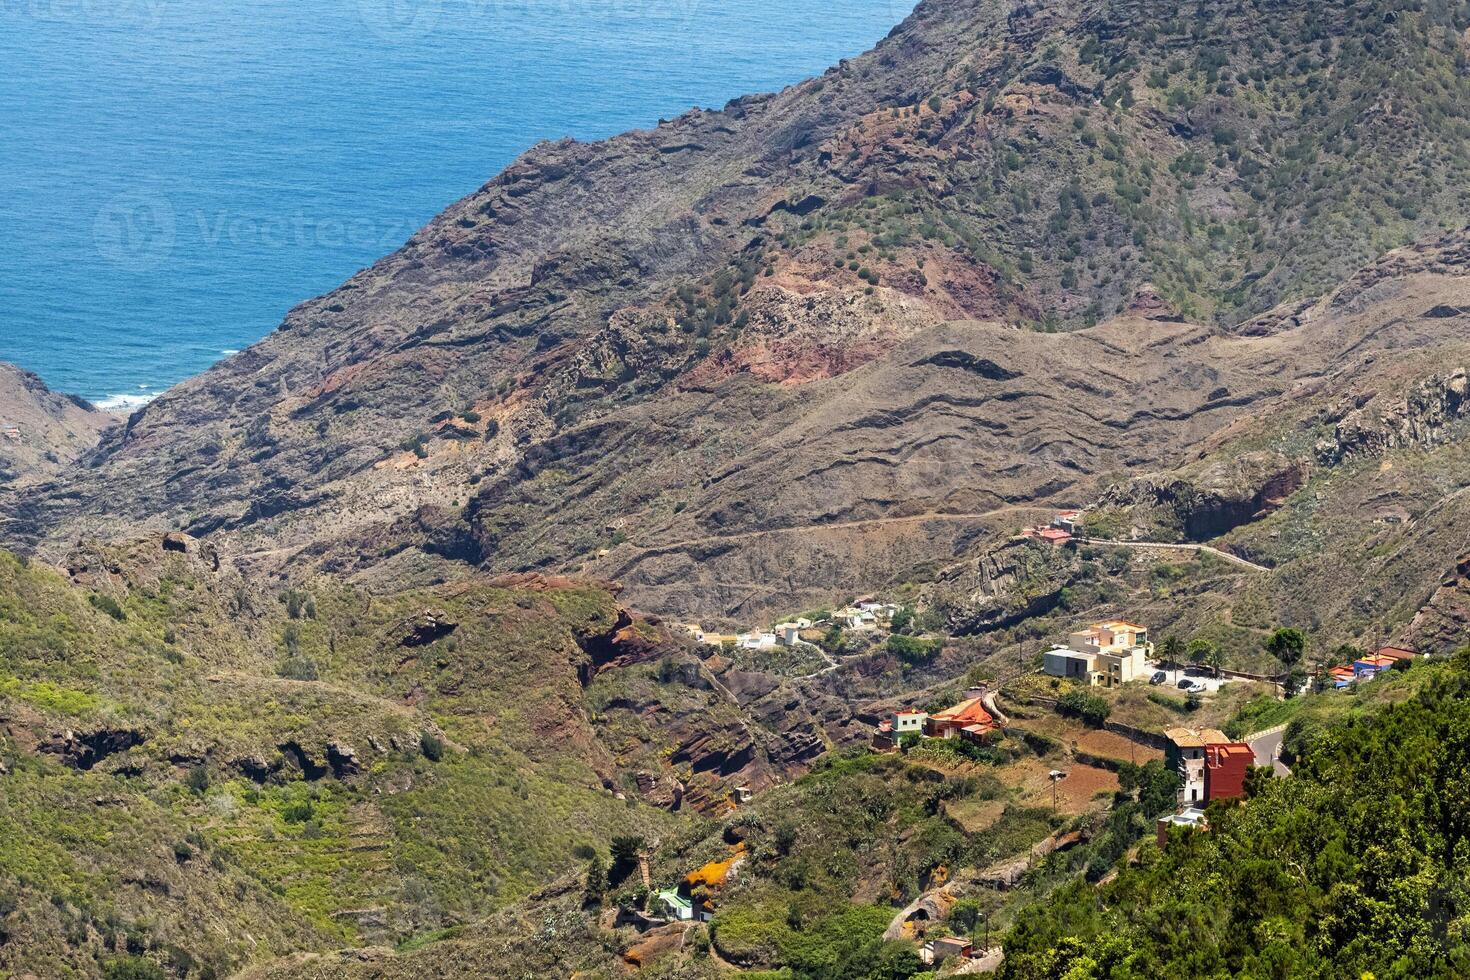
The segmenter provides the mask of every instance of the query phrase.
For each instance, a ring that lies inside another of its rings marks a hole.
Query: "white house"
[[[875,629],[877,624],[877,616],[872,612],[853,607],[848,607],[833,614],[834,621],[845,628],[853,630],[866,630]]]
[[[1076,651],[1064,646],[1057,646],[1043,654],[1044,672],[1051,676],[1073,678],[1088,684],[1093,684],[1093,676],[1096,672],[1096,654]]]
[[[802,627],[796,622],[779,623],[775,628],[777,640],[781,645],[794,646],[801,642],[799,637]]]
[[[669,919],[685,921],[694,919],[694,910],[691,900],[680,895],[676,890],[668,889],[657,893],[653,903],[655,910],[662,913]]]
[[[894,734],[900,736],[910,732],[922,734],[925,723],[929,717],[927,712],[916,710],[898,710],[889,714],[888,718]]]
[[[1051,676],[1076,678],[1091,685],[1118,686],[1142,677],[1147,669],[1146,658],[1153,656],[1153,645],[1148,639],[1147,627],[1121,621],[1109,621],[1095,624],[1086,629],[1070,634],[1066,646],[1058,646],[1044,654],[1044,670]]]
[[[774,649],[777,644],[777,636],[773,633],[758,633],[742,633],[735,638],[738,646],[745,649],[763,650]]]

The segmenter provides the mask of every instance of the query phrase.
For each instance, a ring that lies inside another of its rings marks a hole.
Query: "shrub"
[[[160,966],[148,959],[138,956],[129,955],[108,960],[103,966],[102,975],[107,980],[167,980],[167,975]]]
[[[1083,691],[1073,691],[1061,696],[1058,701],[1058,709],[1062,714],[1080,718],[1087,724],[1094,727],[1100,727],[1111,713],[1111,707],[1107,701],[1100,697]]]
[[[189,770],[185,778],[185,786],[196,795],[202,795],[208,788],[210,783],[207,769],[202,765],[197,765]]]
[[[89,595],[89,602],[93,607],[120,622],[126,620],[126,613],[115,599],[108,595],[99,593]]]
[[[440,738],[429,732],[424,732],[420,738],[420,747],[423,755],[431,761],[437,762],[442,759],[444,751],[444,743]]]
[[[316,681],[320,677],[316,662],[311,658],[300,654],[285,658],[277,667],[277,674],[282,678],[301,681]]]
[[[887,643],[887,650],[907,666],[916,666],[932,662],[941,647],[940,641],[894,634],[889,636]]]
[[[296,800],[287,804],[281,811],[282,820],[290,824],[304,824],[313,818],[315,812],[313,804],[310,800]]]

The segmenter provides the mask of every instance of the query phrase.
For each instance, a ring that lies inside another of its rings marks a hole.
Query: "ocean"
[[[0,327],[0,357],[37,372],[52,386],[113,407],[137,404],[269,333],[293,304],[330,289],[397,246],[439,210],[480,186],[536,140],[566,136],[589,141],[674,116],[692,106],[717,107],[743,93],[776,90],[869,48],[908,14],[913,0],[313,0],[0,0]]]

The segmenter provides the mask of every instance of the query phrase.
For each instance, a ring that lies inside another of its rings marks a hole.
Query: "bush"
[[[303,681],[314,681],[318,679],[319,673],[317,665],[311,657],[298,655],[286,658],[277,666],[277,673],[281,678]]]
[[[120,622],[126,620],[126,613],[115,599],[108,595],[97,593],[89,596],[89,602],[93,607]]]
[[[139,956],[130,956],[112,958],[104,964],[102,973],[106,980],[167,980],[167,975],[162,968],[152,961]]]
[[[1065,715],[1079,718],[1092,727],[1101,727],[1111,713],[1111,707],[1107,701],[1100,697],[1083,691],[1073,691],[1061,696],[1058,701],[1058,710]]]
[[[941,646],[940,641],[894,634],[889,636],[887,643],[887,650],[907,666],[917,666],[931,662],[938,653]]]
[[[431,761],[438,762],[443,758],[444,746],[443,740],[431,733],[425,731],[420,738],[420,747],[423,755]]]
[[[196,795],[201,795],[208,789],[210,782],[206,767],[201,764],[190,769],[185,778],[185,786]]]
[[[297,800],[287,804],[282,810],[281,815],[285,822],[291,824],[305,824],[313,818],[315,812],[313,803],[309,800]]]

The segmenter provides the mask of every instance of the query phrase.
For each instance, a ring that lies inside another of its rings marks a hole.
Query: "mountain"
[[[662,612],[756,616],[876,586],[1014,527],[1011,505],[1086,501],[1104,476],[1175,463],[1209,434],[1334,363],[1309,326],[1299,341],[1241,328],[1284,304],[1308,303],[1387,250],[1464,224],[1463,12],[1447,6],[1382,3],[984,3],[930,0],[871,52],[773,96],[749,97],[597,144],[543,143],[341,289],[294,309],[274,335],[150,404],[105,441],[88,467],[9,505],[16,542],[52,555],[78,535],[122,535],[141,524],[209,536],[231,560],[272,568],[306,564],[392,587],[462,574],[462,569],[586,571],[623,579],[633,600]]]
[[[0,553],[0,966],[21,976],[107,975],[116,954],[145,955],[177,977],[224,976],[269,957],[401,941],[478,918],[543,891],[621,834],[656,840],[694,831],[728,810],[734,785],[763,789],[798,774],[842,732],[851,714],[822,719],[806,708],[822,701],[782,676],[707,666],[658,624],[623,608],[605,585],[529,575],[373,595],[326,578],[294,586],[235,576],[206,543],[176,535],[124,549],[98,546],[77,552],[63,570]]]
[[[104,431],[118,421],[114,417],[98,410],[83,400],[50,391],[38,376],[0,362],[0,486],[53,476],[96,447]]]
[[[506,976],[888,978],[926,976],[914,929],[1003,934],[1009,976],[1459,976],[1465,961],[1465,653],[1450,657],[1470,625],[1470,240],[1465,211],[1466,10],[1417,0],[989,3],[927,0],[877,48],[803,84],[595,144],[543,143],[340,289],[295,308],[275,333],[115,424],[20,373],[1,372],[0,493],[0,576],[0,974],[146,979]],[[1193,696],[1144,682],[1107,690],[1037,673],[1042,645],[1100,618],[1145,622],[1158,641],[1246,675]],[[1209,835],[1150,842],[1180,788],[1157,733],[1184,724],[1249,739],[1283,778],[1252,774],[1245,801],[1211,803]],[[906,604],[889,632],[821,622],[799,647],[692,646],[673,617],[752,626],[873,591]],[[894,708],[936,712],[977,696],[992,722],[881,754],[865,748],[875,723]],[[1339,693],[1324,672],[1388,640],[1432,653]],[[1083,508],[1085,539],[1059,548],[1016,533],[1064,506]],[[671,885],[710,921],[649,921]]]

